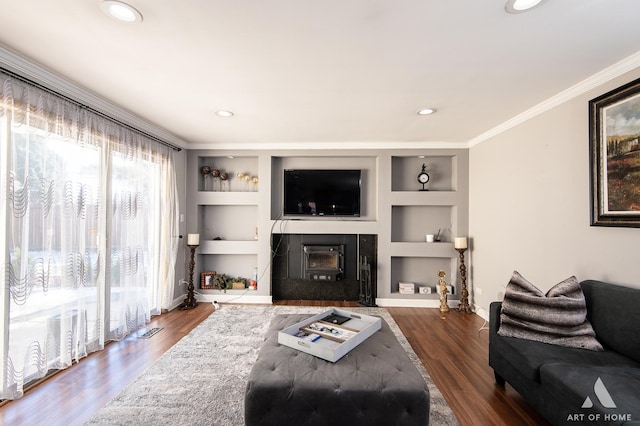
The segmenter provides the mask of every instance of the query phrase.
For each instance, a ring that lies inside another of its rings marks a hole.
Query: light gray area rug
[[[307,313],[311,315],[325,311],[328,307],[271,306],[250,306],[224,305],[175,345],[130,385],[104,407],[86,425],[203,425],[238,426],[244,424],[244,394],[248,376],[264,340],[264,336],[272,317],[278,314]],[[409,356],[425,379],[429,389],[431,398],[430,425],[458,425],[456,418],[390,314],[383,308],[354,308],[348,310],[381,317],[388,323]]]

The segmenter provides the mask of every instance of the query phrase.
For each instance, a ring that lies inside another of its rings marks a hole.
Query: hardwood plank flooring
[[[495,385],[492,370],[488,365],[488,331],[483,327],[484,321],[474,314],[464,314],[453,310],[442,315],[438,309],[422,308],[387,308],[409,341],[425,367],[456,415],[462,426],[491,425],[549,425],[509,385],[504,389]],[[81,425],[137,377],[171,347],[214,311],[212,304],[200,303],[194,310],[174,311],[153,318],[146,328],[165,327],[162,331],[149,339],[138,339],[139,332],[119,342],[110,343],[104,350],[93,354],[71,367],[45,379],[28,390],[23,398],[13,401],[7,401],[0,405],[0,425]],[[359,306],[354,302],[298,301],[277,301],[273,304],[308,306],[331,306],[344,307]]]

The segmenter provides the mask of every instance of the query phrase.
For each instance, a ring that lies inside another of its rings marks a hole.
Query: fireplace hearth
[[[274,300],[313,300],[358,301],[362,299],[361,278],[362,272],[360,259],[365,256],[371,264],[371,272],[367,271],[367,280],[373,290],[372,300],[375,300],[377,241],[377,235],[349,234],[272,234],[273,259],[272,264],[272,296]]]

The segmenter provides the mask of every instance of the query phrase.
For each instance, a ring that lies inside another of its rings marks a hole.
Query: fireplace
[[[309,280],[320,281],[336,281],[342,279],[344,271],[344,245],[305,245],[303,247],[303,277]]]
[[[353,234],[272,234],[271,246],[273,251],[271,283],[273,300],[306,300],[359,301],[362,295],[372,293],[363,291],[362,277],[373,291],[370,299],[375,301],[377,242],[377,235]],[[370,269],[362,272],[361,258],[367,257]]]

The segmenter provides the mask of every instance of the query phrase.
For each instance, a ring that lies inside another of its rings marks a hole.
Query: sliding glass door
[[[115,152],[110,159],[113,171],[111,182],[110,226],[109,241],[110,267],[109,284],[110,306],[109,339],[119,339],[149,320],[150,314],[160,314],[158,281],[159,281],[159,257],[152,254],[160,252],[159,238],[161,207],[159,196],[160,192],[161,166],[150,159],[130,158]]]
[[[107,340],[121,339],[149,321],[151,315],[161,312],[162,295],[171,293],[177,243],[177,207],[171,149],[52,94],[0,73],[0,184],[2,189],[0,234],[4,237],[0,252],[3,272],[0,277],[2,310],[0,357],[3,381],[0,390],[0,399],[15,399],[21,396],[27,383],[45,376],[49,370],[65,368],[93,351],[102,349]]]

